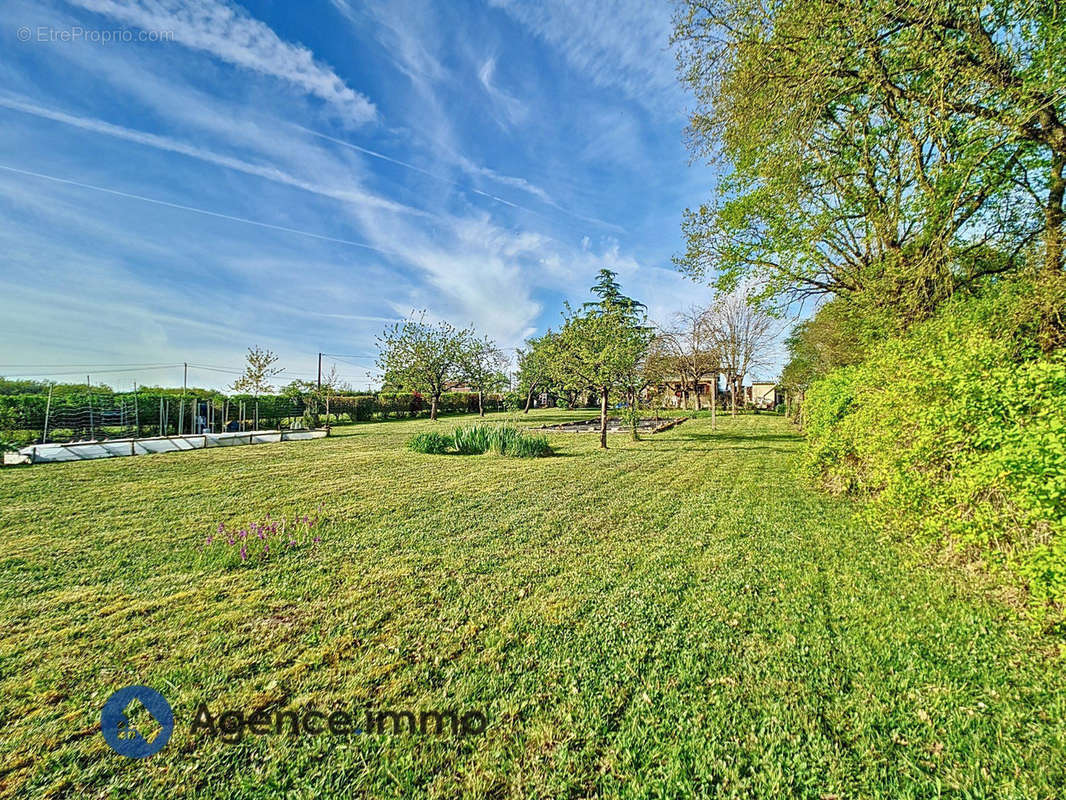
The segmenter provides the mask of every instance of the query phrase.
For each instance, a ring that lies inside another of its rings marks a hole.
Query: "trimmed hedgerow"
[[[831,491],[869,497],[868,514],[879,524],[928,540],[945,539],[971,548],[989,562],[1005,563],[1027,581],[1034,596],[1061,607],[1066,603],[1066,353],[1055,336],[1063,288],[1021,281],[999,286],[992,296],[955,301],[904,335],[875,347],[865,362],[832,372],[809,388],[803,418],[809,438],[808,465],[812,474]]]

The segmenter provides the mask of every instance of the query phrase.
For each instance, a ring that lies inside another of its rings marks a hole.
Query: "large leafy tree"
[[[814,316],[797,324],[784,341],[789,358],[781,373],[780,383],[788,395],[793,413],[798,413],[810,384],[835,369],[862,361],[868,349],[878,338],[875,330],[879,323],[858,309],[845,298],[837,298],[821,306]]]
[[[632,307],[615,305],[611,300],[605,300],[594,308],[579,312],[567,307],[562,328],[555,337],[552,349],[552,373],[562,385],[588,387],[595,391],[600,400],[600,447],[607,449],[607,420],[609,399],[612,395],[629,396],[635,385],[635,376],[638,372],[651,338],[650,330],[646,326],[635,323]]]
[[[430,398],[430,418],[436,420],[441,394],[464,377],[463,362],[474,334],[468,329],[458,329],[443,320],[434,324],[426,321],[424,313],[417,316],[413,315],[385,330],[378,338],[379,353],[376,366],[382,371],[384,385],[395,390],[417,392]]]
[[[717,297],[707,314],[708,337],[726,375],[730,394],[732,415],[736,415],[738,394],[743,384],[744,378],[754,370],[767,367],[776,330],[774,318],[753,304],[740,292]]]
[[[1000,0],[979,4],[949,0],[691,0],[680,7],[674,34],[683,77],[698,101],[690,126],[690,144],[696,154],[718,160],[727,174],[710,203],[686,213],[684,225],[688,246],[678,260],[682,269],[696,277],[716,272],[720,288],[731,289],[749,277],[759,278],[764,295],[851,294],[871,307],[892,305],[904,324],[927,312],[952,292],[1020,264],[1043,237],[1045,269],[1056,272],[1062,265],[1064,165],[1066,161],[1066,29],[1061,1]]]
[[[477,392],[479,415],[484,416],[484,394],[501,390],[508,383],[505,371],[507,367],[507,358],[497,345],[488,337],[478,338],[470,334],[464,343],[460,357],[460,365],[464,381]]]
[[[526,395],[524,413],[529,413],[535,393],[539,390],[548,392],[554,387],[553,376],[554,359],[553,354],[556,343],[556,334],[549,330],[540,337],[529,338],[524,348],[519,349],[517,356],[518,368],[518,389]]]
[[[621,288],[616,279],[618,273],[603,267],[598,273],[596,283],[590,288],[590,293],[597,297],[597,300],[585,302],[582,307],[585,312],[599,313],[605,310],[608,306],[616,310],[620,310],[634,318],[640,317],[646,310],[645,304],[628,297],[622,293]]]
[[[710,309],[692,306],[675,314],[671,323],[659,332],[658,339],[664,352],[669,355],[674,374],[678,377],[686,407],[690,391],[695,393],[695,406],[698,411],[701,407],[699,387],[703,381],[712,380],[712,386],[716,386],[721,366],[721,358],[716,350],[712,326],[713,318]]]

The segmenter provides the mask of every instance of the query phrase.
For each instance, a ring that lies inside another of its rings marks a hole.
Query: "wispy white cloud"
[[[492,57],[483,62],[478,70],[478,78],[481,85],[496,107],[502,109],[507,126],[514,126],[522,123],[528,117],[528,110],[522,102],[498,87],[494,81],[496,66],[496,58]]]
[[[671,24],[669,5],[641,0],[607,0],[592,6],[582,0],[540,0],[533,2],[518,0],[490,0],[490,4],[499,8],[560,52],[572,68],[578,70],[597,86],[620,89],[631,98],[662,114],[664,102],[670,111],[681,112],[681,100],[669,47]]]
[[[272,29],[237,6],[218,0],[137,0],[128,3],[115,0],[69,0],[73,4],[143,30],[172,32],[175,41],[183,46],[207,53],[227,63],[282,80],[327,103],[333,107],[344,123],[357,124],[375,120],[377,113],[374,104],[365,96],[349,87],[330,67],[317,61],[310,49],[283,41]]]
[[[100,134],[171,152],[289,186],[346,203],[365,204],[396,213],[406,213],[427,217],[427,213],[359,189],[318,183],[294,176],[274,166],[256,164],[163,136],[135,130],[96,119],[74,115],[53,109],[46,108],[11,97],[0,95],[0,106]]]
[[[92,191],[202,215],[281,232],[301,235],[329,242],[357,247],[389,254],[394,252],[356,241],[327,236],[313,232],[245,218],[141,195],[42,173],[24,170],[7,165],[0,164],[0,169],[8,172]]]
[[[424,38],[415,31],[428,16],[425,8],[406,2],[393,2],[386,5],[377,0],[370,0],[363,4],[363,13],[357,12],[349,0],[331,0],[332,6],[354,26],[363,27],[369,21],[374,22],[374,35],[399,69],[415,84],[438,81],[447,78],[447,72],[438,59],[424,44]]]

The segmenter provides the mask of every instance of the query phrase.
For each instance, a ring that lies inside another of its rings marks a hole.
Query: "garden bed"
[[[541,426],[541,430],[549,430],[559,432],[596,433],[600,432],[600,419],[596,417],[588,420],[581,420],[552,425]],[[687,417],[679,418],[643,418],[638,421],[637,429],[641,432],[650,433],[656,433],[667,430],[685,421]],[[624,432],[629,430],[629,423],[619,417],[608,417],[607,422],[607,432]]]

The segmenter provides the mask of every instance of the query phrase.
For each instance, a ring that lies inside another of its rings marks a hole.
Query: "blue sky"
[[[668,46],[671,4],[618,0],[595,4],[573,0],[422,3],[339,0],[229,3],[222,0],[4,2],[0,17],[0,217],[0,375],[35,374],[66,380],[86,373],[120,388],[140,383],[181,383],[181,368],[143,369],[138,365],[188,363],[238,368],[249,344],[276,350],[289,376],[312,374],[318,351],[343,355],[337,371],[361,387],[373,371],[374,338],[388,322],[418,308],[462,326],[471,323],[509,348],[558,321],[563,300],[581,301],[600,267],[615,269],[626,292],[644,301],[657,321],[711,293],[674,272],[669,258],[681,248],[680,212],[708,196],[714,175],[706,165],[691,165],[683,143],[686,103]],[[199,367],[190,370],[190,383],[222,387],[233,376]],[[110,32],[123,30],[127,41],[103,41]]]

